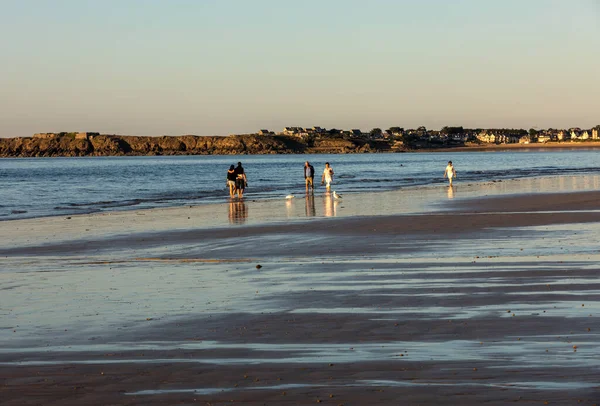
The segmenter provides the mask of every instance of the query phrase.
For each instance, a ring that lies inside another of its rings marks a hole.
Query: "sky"
[[[136,135],[223,135],[255,132],[262,128],[278,131],[287,126],[370,129],[397,126],[406,128],[456,126],[491,128],[588,128],[600,124],[600,0],[369,0],[0,0],[0,137],[30,136],[37,132],[80,131]]]

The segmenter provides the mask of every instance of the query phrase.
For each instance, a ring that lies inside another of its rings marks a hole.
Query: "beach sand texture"
[[[600,233],[600,192],[593,191],[585,177],[542,179],[442,187],[370,194],[346,194],[340,203],[322,195],[290,201],[240,202],[193,207],[0,222],[0,398],[3,405],[64,405],[99,404],[139,405],[196,404],[292,405],[321,403],[329,405],[456,404],[464,405],[547,404],[600,404],[600,323],[599,241]]]

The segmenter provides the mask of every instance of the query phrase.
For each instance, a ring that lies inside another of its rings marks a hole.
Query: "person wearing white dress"
[[[449,182],[449,185],[452,186],[453,180],[456,176],[456,172],[453,166],[452,161],[449,161],[444,173],[444,178],[448,178]]]
[[[330,186],[332,182],[334,173],[333,169],[331,168],[329,162],[325,163],[325,167],[322,176],[322,180],[321,185],[325,184],[328,191],[330,190]]]

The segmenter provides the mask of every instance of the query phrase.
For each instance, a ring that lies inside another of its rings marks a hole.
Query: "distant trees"
[[[343,133],[342,131],[338,129],[333,128],[329,130],[326,130],[326,134],[331,138],[335,138],[338,139],[343,137]]]
[[[419,135],[415,133],[405,133],[402,138],[402,140],[405,146],[409,148],[415,148],[417,145],[419,141]]]
[[[397,127],[391,127],[385,131],[389,134],[401,134],[404,132],[404,128],[395,126]]]
[[[462,126],[456,127],[450,127],[446,126],[442,128],[440,132],[443,134],[448,135],[457,135],[462,134],[464,133],[464,129]]]
[[[371,137],[376,138],[381,137],[383,133],[384,132],[380,129],[382,128],[373,128],[370,132]]]
[[[533,128],[530,128],[528,132],[528,133],[531,137],[535,137],[537,136],[539,132]]]

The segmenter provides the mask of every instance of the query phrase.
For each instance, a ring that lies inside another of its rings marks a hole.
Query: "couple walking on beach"
[[[306,187],[306,192],[308,192],[309,188],[314,192],[314,177],[315,171],[313,166],[306,160],[304,167],[304,175]],[[327,161],[322,175],[321,185],[325,184],[327,192],[330,190],[330,186],[333,180],[334,171],[333,170]]]
[[[227,173],[227,185],[229,188],[230,198],[234,198],[234,197],[237,192],[238,198],[242,198],[244,191],[247,186],[247,180],[245,172],[240,161],[235,168],[234,165],[231,165]]]

